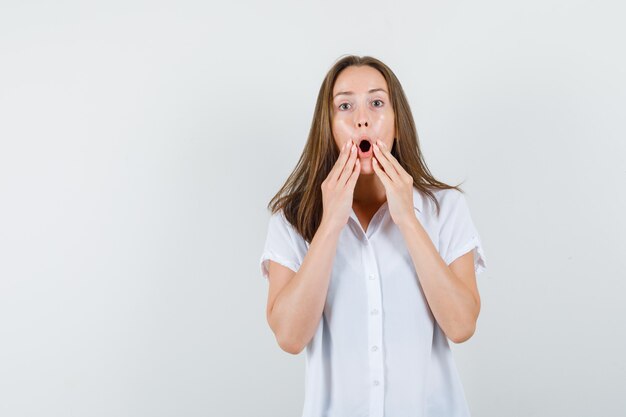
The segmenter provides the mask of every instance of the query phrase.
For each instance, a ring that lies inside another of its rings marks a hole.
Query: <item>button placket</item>
[[[369,412],[369,416],[374,417],[383,417],[384,405],[384,376],[383,336],[383,321],[379,310],[382,303],[381,281],[378,272],[378,267],[373,249],[367,236],[363,248],[363,255],[366,278],[366,285],[368,304],[370,313],[368,319],[369,367],[369,375],[371,386]]]

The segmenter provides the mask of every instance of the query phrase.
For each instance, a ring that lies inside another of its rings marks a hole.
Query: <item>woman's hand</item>
[[[345,226],[351,213],[353,200],[353,194],[357,179],[360,173],[360,165],[357,155],[356,145],[350,140],[344,145],[336,162],[326,178],[321,185],[323,200],[323,214],[321,223],[329,225],[329,227],[341,229]]]
[[[416,219],[413,203],[413,179],[411,175],[406,172],[387,148],[385,144],[378,139],[374,146],[374,155],[372,163],[375,173],[382,182],[385,188],[388,204],[389,211],[393,221],[399,226]]]

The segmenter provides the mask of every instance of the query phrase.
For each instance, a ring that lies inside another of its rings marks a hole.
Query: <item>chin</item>
[[[372,163],[373,163],[372,159],[368,159],[370,160],[366,160],[366,162],[361,162],[360,175],[368,175],[375,174],[374,167],[373,169]]]

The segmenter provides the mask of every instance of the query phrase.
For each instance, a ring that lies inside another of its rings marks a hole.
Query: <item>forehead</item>
[[[339,92],[346,91],[350,91],[356,93],[365,93],[371,89],[378,88],[382,88],[388,91],[387,84],[382,74],[377,70],[369,66],[363,66],[359,67],[353,66],[345,68],[338,76],[333,87],[333,96]]]

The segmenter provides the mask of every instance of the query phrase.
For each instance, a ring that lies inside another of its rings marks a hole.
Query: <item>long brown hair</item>
[[[295,168],[279,191],[269,202],[267,207],[273,213],[283,209],[286,218],[309,244],[312,240],[321,222],[323,211],[321,184],[327,176],[338,158],[339,152],[333,138],[331,125],[332,119],[332,94],[335,82],[341,71],[350,66],[369,66],[379,71],[386,80],[394,111],[395,129],[394,141],[391,152],[401,165],[414,179],[414,186],[421,192],[427,195],[435,203],[438,216],[440,210],[439,203],[430,189],[456,189],[463,192],[458,185],[452,186],[439,181],[434,178],[427,167],[420,150],[418,137],[413,117],[401,84],[390,68],[379,60],[370,56],[361,56],[350,55],[342,57],[332,66],[326,75],[319,90],[311,127],[305,146]]]

